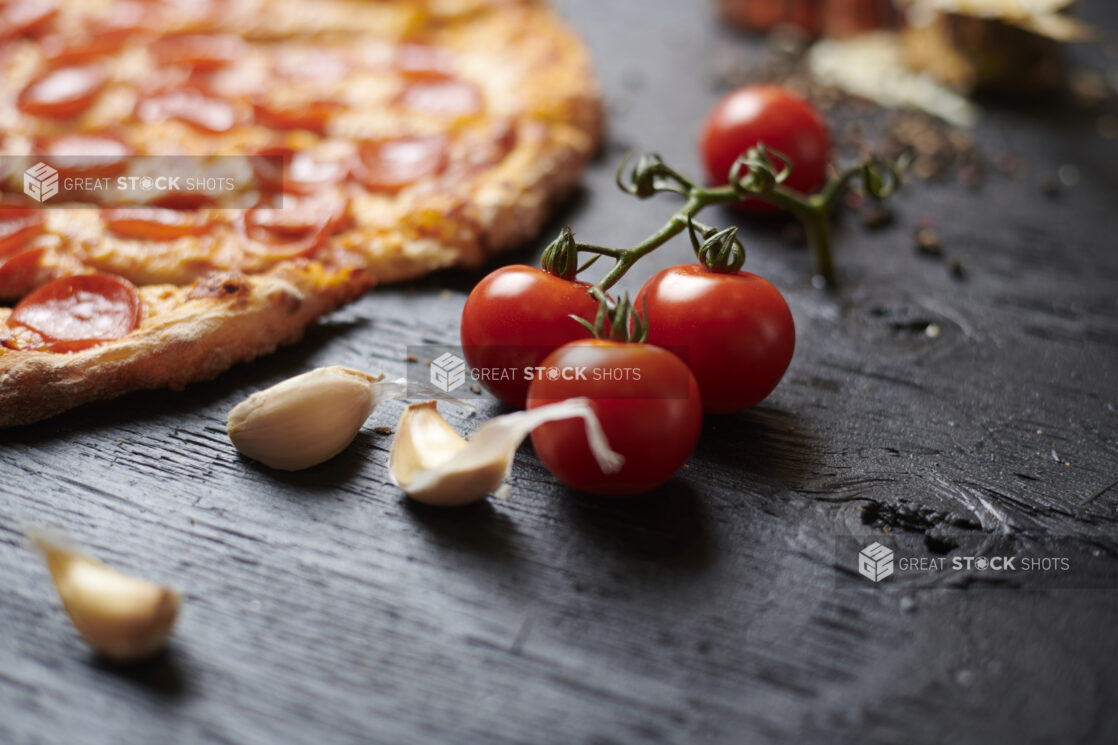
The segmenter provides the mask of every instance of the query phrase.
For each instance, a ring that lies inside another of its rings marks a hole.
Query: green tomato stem
[[[886,163],[874,158],[846,170],[828,182],[817,195],[805,195],[782,184],[787,176],[789,161],[783,156],[760,145],[742,156],[731,172],[731,185],[707,188],[700,186],[680,175],[654,154],[642,157],[625,184],[624,172],[629,156],[622,163],[617,174],[618,185],[626,192],[643,199],[661,192],[681,194],[686,201],[660,229],[629,249],[618,249],[575,241],[569,232],[562,233],[551,251],[553,255],[561,248],[612,258],[615,264],[595,286],[601,297],[621,279],[636,262],[690,227],[712,240],[715,229],[701,223],[695,218],[701,211],[713,205],[737,203],[747,199],[763,199],[783,209],[801,222],[807,234],[814,271],[823,287],[833,287],[837,280],[832,254],[829,219],[835,204],[845,189],[859,176],[868,194],[876,198],[888,197],[899,185],[906,162]],[[575,263],[551,258],[550,262],[565,268]],[[786,166],[782,171],[769,156],[774,157]]]
[[[615,259],[615,264],[595,287],[604,292],[613,287],[637,261],[678,235],[687,228],[689,218],[693,219],[705,208],[713,205],[734,203],[742,200],[741,195],[730,186],[711,188],[695,186],[688,190],[686,202],[660,229],[629,249],[615,249],[577,242],[577,250],[608,256]],[[827,221],[831,202],[839,190],[828,196],[805,197],[788,188],[777,186],[765,194],[764,198],[789,212],[803,223],[808,236],[815,273],[830,287],[835,281],[834,265],[831,253],[829,228]]]

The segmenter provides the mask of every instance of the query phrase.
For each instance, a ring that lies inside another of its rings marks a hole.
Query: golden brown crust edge
[[[518,141],[506,159],[478,179],[466,197],[452,198],[451,214],[474,232],[473,240],[464,242],[427,239],[380,241],[363,251],[369,272],[340,280],[316,266],[280,266],[265,274],[239,278],[248,289],[234,298],[194,300],[159,315],[124,339],[70,355],[30,351],[0,351],[0,428],[32,423],[92,401],[110,399],[134,390],[183,387],[188,383],[211,379],[235,364],[272,352],[278,345],[296,342],[315,319],[353,300],[376,283],[404,281],[450,266],[478,266],[500,252],[515,248],[538,234],[556,204],[570,194],[601,139],[603,120],[600,97],[588,55],[576,37],[548,12],[559,40],[574,57],[567,61],[564,90],[550,90],[551,100],[538,105],[536,115],[517,120]],[[186,297],[190,287],[167,289]]]
[[[439,269],[455,266],[478,267],[500,253],[519,247],[538,235],[558,204],[570,196],[602,140],[605,127],[601,94],[588,52],[576,34],[542,3],[530,2],[509,12],[524,15],[505,19],[511,27],[533,29],[538,46],[560,50],[561,64],[544,52],[535,59],[524,86],[525,115],[516,120],[516,145],[504,160],[471,185],[469,194],[450,197],[436,207],[439,217],[445,220],[454,217],[472,236],[472,240],[453,242],[402,238],[371,247],[365,255],[381,284],[410,280]]]
[[[322,272],[320,267],[284,266],[266,275],[214,277],[214,281],[238,288],[228,297],[208,297],[186,300],[191,288],[174,288],[167,291],[181,295],[182,305],[145,321],[138,330],[123,339],[73,354],[56,354],[38,351],[15,351],[0,355],[0,428],[38,421],[91,401],[114,398],[128,391],[159,388],[180,389],[188,383],[209,379],[236,364],[273,351],[278,345],[298,341],[306,327],[320,316],[360,296],[374,282],[370,276],[353,276],[341,281]]]

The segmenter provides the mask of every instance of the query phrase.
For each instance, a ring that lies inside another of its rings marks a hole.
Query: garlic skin
[[[591,450],[604,472],[616,472],[625,461],[621,455],[611,450],[597,417],[587,399],[577,398],[537,408],[496,417],[483,424],[469,441],[463,438],[438,413],[435,401],[412,404],[406,408],[398,423],[388,465],[391,478],[410,498],[428,505],[446,507],[463,506],[483,499],[490,494],[501,495],[508,487],[503,483],[509,474],[517,448],[532,429],[546,422],[579,417],[584,419]]]
[[[375,376],[342,365],[317,369],[297,376],[254,394],[231,410],[227,420],[227,430],[231,441],[241,453],[274,469],[294,471],[317,465],[337,455],[351,443],[376,406],[384,399],[402,396],[407,385],[402,381],[383,381],[383,375]]]
[[[466,467],[461,466],[446,468],[469,445],[469,441],[456,432],[437,411],[435,400],[408,405],[397,426],[388,465],[393,482],[400,487],[412,498],[422,503],[439,506],[460,506],[478,501],[499,489],[511,464],[511,454],[496,453],[486,461]],[[440,473],[439,479],[422,478],[431,471]]]
[[[98,560],[66,547],[36,531],[29,531],[29,538],[42,553],[62,602],[73,624],[87,644],[108,659],[119,662],[135,661],[150,656],[163,648],[173,629],[181,602],[180,593],[149,581],[121,573]]]

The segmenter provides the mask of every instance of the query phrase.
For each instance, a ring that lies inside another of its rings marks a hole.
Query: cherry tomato
[[[807,195],[819,190],[825,182],[830,143],[826,124],[819,112],[808,102],[784,88],[772,85],[756,85],[738,89],[725,96],[708,115],[701,136],[701,149],[708,180],[711,184],[726,184],[734,161],[750,148],[762,143],[787,157],[792,166],[785,185]],[[743,204],[743,208],[752,212],[776,212],[778,208],[761,200],[751,199]],[[784,165],[773,159],[779,170]]]
[[[574,314],[592,322],[598,311],[598,303],[587,294],[591,285],[564,279],[538,268],[524,265],[510,265],[494,271],[479,282],[471,292],[464,306],[461,325],[461,340],[465,357],[472,370],[478,371],[481,384],[492,394],[517,407],[524,407],[529,385],[524,369],[539,365],[548,354],[568,342],[589,337],[589,331],[568,316]]]
[[[685,462],[698,442],[702,421],[702,406],[696,381],[684,363],[670,351],[648,344],[590,340],[570,342],[546,357],[541,364],[542,370],[529,384],[528,409],[579,396],[589,398],[612,448],[626,459],[617,473],[604,474],[591,453],[583,420],[567,420],[548,423],[536,428],[530,436],[538,456],[551,473],[574,489],[605,495],[627,495],[648,491],[667,481]]]
[[[781,380],[792,358],[795,344],[795,327],[789,307],[780,292],[765,279],[747,272],[721,273],[713,272],[698,264],[673,266],[658,272],[645,283],[634,305],[647,309],[649,330],[648,342],[676,351],[687,364],[698,382],[705,410],[712,413],[729,413],[749,408],[764,399]]]

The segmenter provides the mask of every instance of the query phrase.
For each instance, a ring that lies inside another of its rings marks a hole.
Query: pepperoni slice
[[[85,111],[107,85],[107,77],[100,71],[91,67],[65,67],[47,72],[29,83],[20,93],[18,99],[19,108],[31,115],[55,118],[71,118]]]
[[[204,132],[218,134],[230,131],[238,121],[236,111],[230,101],[191,90],[173,90],[151,96],[140,101],[135,114],[143,121],[154,122],[176,119]]]
[[[120,33],[106,33],[75,38],[71,38],[61,35],[46,36],[39,44],[44,57],[52,67],[82,65],[115,53],[121,50],[130,34]]]
[[[118,236],[132,239],[158,241],[169,241],[188,236],[199,236],[207,233],[214,227],[209,220],[199,215],[167,208],[116,208],[102,210],[102,216],[108,229]]]
[[[19,252],[4,261],[0,262],[0,297],[17,297],[34,284],[37,277],[42,268],[42,260],[46,253],[46,247],[38,247]]]
[[[321,246],[345,221],[347,204],[344,199],[329,197],[298,200],[288,197],[284,207],[261,205],[246,212],[238,224],[241,231],[248,238],[267,246],[267,252],[272,255],[286,258],[309,255]]]
[[[44,285],[27,296],[14,308],[7,322],[8,326],[22,326],[36,332],[51,344],[49,350],[59,352],[77,351],[104,342],[121,338],[138,327],[141,320],[141,304],[136,288],[124,280],[107,274],[87,274],[61,278]]]
[[[0,7],[0,41],[12,39],[22,36],[30,36],[42,32],[54,19],[58,13],[58,9],[53,3],[34,0],[16,0]]]
[[[213,195],[203,192],[175,191],[168,191],[146,202],[146,205],[170,210],[183,211],[190,211],[217,206],[218,201]]]
[[[337,51],[312,47],[288,51],[282,56],[276,58],[273,64],[273,71],[277,76],[297,81],[309,82],[324,84],[336,82],[344,78],[351,70],[351,62],[345,55]]]
[[[35,142],[34,153],[45,156],[45,160],[65,177],[86,178],[101,178],[115,176],[127,168],[127,160],[135,151],[118,136],[108,133],[72,133],[51,137],[40,138]]]
[[[409,110],[419,113],[444,117],[457,117],[475,115],[481,111],[483,103],[480,92],[476,86],[471,83],[450,76],[437,74],[408,74],[405,88],[397,97],[396,102]]]
[[[148,31],[154,31],[159,25],[159,11],[157,5],[152,3],[148,0],[114,0],[105,14],[91,20],[89,28],[98,33],[117,30]]]
[[[255,118],[258,123],[276,130],[292,130],[303,129],[324,135],[328,123],[337,113],[344,109],[343,105],[335,101],[325,100],[318,100],[299,104],[284,105],[259,101],[254,103]]]
[[[260,157],[252,158],[254,171],[264,190],[271,191],[282,191],[294,194],[310,194],[342,181],[348,176],[349,168],[345,162],[320,160],[312,153],[281,146],[263,148],[257,153]]]
[[[16,208],[0,206],[0,257],[10,254],[21,248],[31,239],[44,232],[45,219],[43,211],[29,208]]]
[[[142,32],[151,30],[149,9],[143,2],[116,2],[106,15],[88,20],[84,34],[78,36],[58,34],[45,37],[40,41],[40,50],[49,64],[54,67],[85,64],[102,57],[114,54],[120,51],[128,40]]]
[[[361,145],[353,168],[354,176],[368,189],[374,191],[396,191],[420,180],[438,175],[446,168],[449,141],[446,135],[439,135],[408,137],[387,140],[367,142]]]
[[[244,43],[239,37],[227,34],[171,34],[157,40],[148,48],[160,66],[184,66],[200,71],[212,71],[229,66],[242,56]]]
[[[219,21],[223,5],[230,4],[228,0],[137,0],[159,9],[162,13],[168,11],[174,20],[178,21],[184,16],[188,18],[188,25],[193,28],[209,28]],[[163,22],[166,23],[166,18],[162,18]]]
[[[392,64],[394,68],[403,72],[416,73],[437,73],[445,75],[452,71],[455,62],[449,51],[444,48],[432,45],[419,43],[406,43],[397,47],[393,53]]]
[[[463,144],[464,156],[456,161],[455,165],[465,177],[490,168],[503,161],[516,146],[520,136],[519,130],[513,121],[505,119],[494,122],[487,130],[472,134]],[[455,175],[459,175],[457,169]]]

